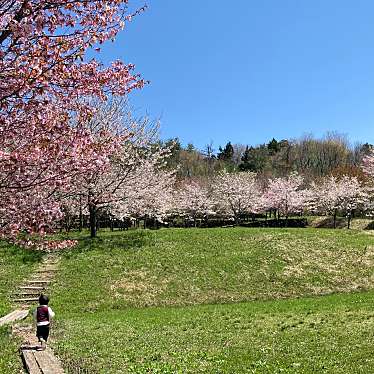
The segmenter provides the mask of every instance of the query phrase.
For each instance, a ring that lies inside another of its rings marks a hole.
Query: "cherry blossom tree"
[[[145,215],[154,216],[162,210],[161,197],[168,192],[167,181],[172,179],[173,172],[169,173],[164,170],[165,160],[170,154],[169,147],[163,148],[157,145],[157,132],[159,127],[158,123],[151,122],[147,117],[136,119],[132,117],[131,110],[125,102],[115,99],[105,105],[98,106],[98,110],[87,125],[91,132],[94,146],[100,148],[105,145],[108,162],[96,162],[90,169],[78,174],[72,179],[68,197],[73,197],[83,203],[83,209],[88,210],[90,226],[91,237],[96,237],[96,231],[98,214],[102,211],[123,217],[134,211],[135,207]],[[111,145],[111,153],[108,155],[108,144]]]
[[[364,187],[356,177],[355,177],[345,175],[340,178],[333,176],[325,177],[320,184],[313,183],[310,190],[309,201],[310,210],[332,215],[334,220],[334,228],[336,228],[336,220],[338,212],[340,211],[345,214],[348,220],[348,229],[350,226],[352,212],[361,206],[364,207],[368,201],[368,195]]]
[[[112,150],[108,144],[101,146],[95,143],[91,133],[84,126],[96,110],[90,101],[81,98],[87,97],[105,100],[109,94],[124,95],[136,88],[141,88],[145,82],[132,72],[135,66],[116,61],[106,68],[94,59],[86,60],[86,54],[88,50],[114,38],[134,14],[128,13],[127,0],[62,1],[58,0],[13,0],[0,2],[0,205],[0,229],[2,233],[16,235],[20,230],[39,231],[48,226],[52,221],[61,217],[61,211],[54,197],[56,191],[69,183],[69,179],[99,164],[108,162],[108,155]],[[71,118],[75,119],[73,127]]]
[[[110,212],[117,218],[122,219],[125,217],[131,217],[137,219],[143,219],[145,228],[147,219],[151,219],[155,222],[163,222],[170,212],[172,208],[173,200],[173,188],[175,181],[175,170],[166,170],[161,166],[159,162],[154,162],[155,159],[152,157],[143,161],[137,168],[132,171],[127,179],[119,199],[113,203]]]
[[[114,155],[110,163],[98,166],[97,171],[83,174],[78,177],[74,183],[73,195],[78,196],[83,200],[84,209],[88,211],[91,233],[91,237],[96,237],[97,218],[100,211],[105,210],[120,219],[130,215],[157,217],[161,216],[165,211],[165,205],[170,187],[173,182],[173,173],[162,170],[162,159],[169,154],[165,149],[146,149],[133,144],[124,144],[119,152]]]
[[[367,155],[363,158],[361,167],[362,167],[363,172],[368,176],[369,176],[369,182],[366,186],[367,198],[366,211],[367,209],[367,215],[372,216],[374,215],[374,149],[371,149]]]
[[[217,207],[222,213],[227,214],[234,218],[235,222],[239,223],[242,215],[245,214],[254,213],[258,211],[258,206],[257,204],[261,195],[261,190],[256,178],[256,173],[248,172],[233,173],[221,172],[215,179],[213,183],[213,195]]]
[[[303,177],[295,173],[291,173],[288,177],[282,177],[270,179],[264,197],[263,205],[268,209],[273,209],[277,211],[287,219],[291,213],[299,213],[303,211],[305,198],[302,188],[303,181]]]
[[[213,203],[210,190],[207,185],[205,185],[201,182],[187,180],[176,190],[174,195],[175,197],[174,201],[175,211],[184,216],[189,218],[193,220],[195,227],[197,224],[197,218],[203,218],[207,219],[208,216],[214,214],[213,207]]]
[[[373,178],[374,176],[374,149],[372,149],[369,154],[364,157],[362,163],[362,168],[364,172],[368,175]]]

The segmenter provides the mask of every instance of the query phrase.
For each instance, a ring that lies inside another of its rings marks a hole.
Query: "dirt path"
[[[39,351],[40,345],[35,335],[36,328],[33,323],[26,324],[19,321],[26,318],[30,310],[32,311],[38,304],[39,295],[43,293],[48,294],[49,285],[53,280],[58,268],[60,258],[58,254],[55,253],[46,255],[42,262],[28,280],[19,286],[13,297],[14,311],[1,319],[0,324],[13,323],[12,332],[15,336],[21,338],[22,342],[20,349],[21,353],[27,372],[31,374],[57,374],[64,373],[60,362],[54,355],[50,347],[43,351]]]

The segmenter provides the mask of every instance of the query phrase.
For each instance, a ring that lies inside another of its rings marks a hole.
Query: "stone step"
[[[42,286],[20,286],[19,288],[23,290],[43,290],[46,288]]]
[[[39,300],[39,297],[32,297],[28,298],[18,299],[13,300],[13,301],[18,303],[25,302],[25,303],[34,302]]]
[[[43,286],[43,284],[46,288],[48,286],[51,281],[52,283],[53,277],[48,277],[42,276],[44,277],[39,277],[35,279],[30,279],[27,283],[27,285]]]
[[[47,284],[51,282],[51,280],[44,279],[44,280],[37,279],[35,280],[29,280],[25,283],[32,284]]]
[[[41,292],[37,291],[24,292],[20,291],[18,292],[16,292],[13,294],[19,297],[39,297],[41,294]]]
[[[44,292],[42,291],[29,291],[31,292],[17,291],[19,292],[15,292],[13,295],[18,298],[23,297],[38,297]]]
[[[43,374],[37,362],[33,352],[32,350],[28,350],[24,349],[26,350],[22,350],[22,355],[25,366],[26,369],[29,374]]]
[[[14,321],[19,320],[26,318],[29,312],[28,310],[20,310],[18,309],[1,318],[0,319],[0,326],[10,323]]]
[[[27,369],[29,374],[63,374],[64,371],[59,361],[50,348],[45,349],[47,350],[41,351],[34,349],[22,349],[21,351],[25,365]]]
[[[46,350],[42,351],[36,351],[34,354],[39,366],[41,369],[43,374],[64,374],[64,371],[59,361],[54,355],[52,351],[48,348]]]
[[[28,288],[26,287],[24,288],[20,288],[17,290],[13,292],[17,294],[22,293],[41,293],[47,289],[43,287]]]
[[[44,268],[43,269],[39,269],[35,271],[38,273],[42,273],[51,272],[55,272],[59,270],[56,268],[52,268],[48,269]]]

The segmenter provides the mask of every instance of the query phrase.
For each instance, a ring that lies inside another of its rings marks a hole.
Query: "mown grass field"
[[[27,278],[41,258],[41,254],[35,251],[25,250],[18,247],[10,245],[0,240],[0,317],[11,311],[11,295],[22,280]],[[0,327],[0,373],[18,373],[22,366],[18,357],[18,347],[17,342],[10,338],[10,327]]]
[[[361,373],[374,373],[374,350],[372,346],[374,330],[374,271],[374,237],[359,231],[316,229],[263,229],[231,228],[227,229],[177,229],[107,233],[99,232],[100,237],[93,241],[82,238],[78,248],[64,255],[52,295],[52,305],[57,314],[53,332],[55,349],[70,372],[77,373],[85,369],[90,373]]]

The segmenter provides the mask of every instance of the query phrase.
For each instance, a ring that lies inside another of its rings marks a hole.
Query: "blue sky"
[[[131,101],[139,115],[146,113],[162,120],[161,134],[163,138],[179,137],[184,144],[192,141],[199,149],[213,140],[215,148],[226,143],[259,144],[272,139],[295,138],[311,132],[319,138],[327,131],[337,131],[348,135],[351,141],[374,142],[374,2],[370,0],[238,0],[234,1],[212,0],[147,0],[148,10],[133,20],[115,42],[104,47],[100,58],[105,62],[116,59],[134,63],[138,72],[151,83],[142,90],[131,94]],[[131,0],[132,6],[144,5],[143,1]]]

